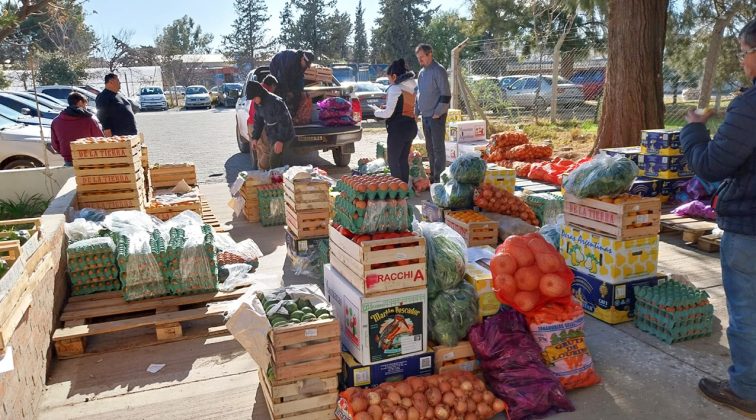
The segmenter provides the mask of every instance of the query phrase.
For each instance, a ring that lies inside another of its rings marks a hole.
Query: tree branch
[[[13,34],[20,24],[32,15],[37,14],[49,4],[51,0],[39,0],[35,3],[31,3],[32,0],[22,0],[22,7],[18,9],[14,15],[13,19],[14,23],[0,29],[0,42],[12,34]]]

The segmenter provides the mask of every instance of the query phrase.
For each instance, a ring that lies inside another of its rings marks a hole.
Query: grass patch
[[[41,216],[46,210],[51,200],[45,199],[40,194],[35,194],[28,196],[24,193],[17,195],[15,200],[0,200],[0,220],[10,220],[35,217]]]

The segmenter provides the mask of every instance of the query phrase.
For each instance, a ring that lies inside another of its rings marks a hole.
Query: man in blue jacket
[[[446,119],[451,100],[450,86],[446,69],[433,59],[432,47],[427,44],[420,44],[415,48],[415,53],[421,67],[418,77],[418,85],[415,106],[415,115],[421,116],[423,129],[431,172],[431,181],[437,184],[440,180],[440,175],[444,170],[446,166],[445,139]]]
[[[681,132],[682,148],[690,166],[697,175],[706,181],[723,181],[714,199],[713,205],[718,215],[718,225],[724,232],[721,242],[721,260],[723,284],[725,291],[729,316],[729,326],[727,332],[732,361],[729,371],[729,380],[720,381],[709,378],[700,379],[699,388],[709,398],[716,402],[730,407],[749,417],[756,418],[756,87],[752,87],[731,102],[724,119],[712,141],[705,125],[714,112],[690,110],[686,117],[688,123]],[[747,24],[739,34],[740,50],[738,57],[747,77],[756,85],[756,19]]]
[[[281,98],[268,92],[260,83],[253,81],[247,83],[248,96],[253,102],[255,109],[253,128],[251,135],[251,147],[255,150],[264,130],[274,152],[270,154],[269,169],[283,167],[283,157],[284,147],[288,146],[295,138],[295,134],[292,119],[286,106]]]
[[[310,66],[314,59],[314,55],[311,51],[293,50],[285,50],[276,54],[272,59],[270,63],[270,72],[278,81],[278,85],[274,93],[285,101],[291,113],[295,114],[300,103],[302,93],[304,90],[304,73]]]

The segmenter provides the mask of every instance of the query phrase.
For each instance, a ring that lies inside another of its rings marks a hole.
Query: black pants
[[[417,124],[414,120],[407,118],[402,118],[395,121],[388,121],[386,125],[388,134],[387,143],[387,151],[388,163],[392,176],[408,183],[409,175],[409,166],[408,159],[411,146],[413,140],[416,136],[418,131]]]

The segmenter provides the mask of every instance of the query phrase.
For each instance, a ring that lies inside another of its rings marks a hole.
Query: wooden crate
[[[334,318],[275,328],[271,329],[268,334],[268,346],[272,358],[268,370],[272,373],[273,384],[299,379],[306,374],[322,374],[328,372],[336,373],[341,371],[341,349],[340,332],[338,320]]]
[[[179,214],[184,211],[190,210],[202,216],[203,212],[202,206],[200,200],[189,202],[185,202],[170,204],[168,205],[159,203],[153,199],[145,209],[146,213],[154,216],[161,220],[165,221]]]
[[[121,292],[103,292],[87,295],[70,297],[60,317],[65,327],[56,329],[52,338],[58,357],[62,359],[82,356],[92,352],[113,351],[126,348],[147,346],[166,341],[173,341],[226,333],[222,314],[229,308],[222,305],[206,307],[206,303],[229,301],[236,299],[246,292],[247,288],[232,291],[182,296],[166,296],[130,302],[124,300]],[[104,338],[99,336],[115,334],[124,331],[134,330],[145,327],[152,331],[146,336],[130,336],[111,341],[108,346],[96,346],[91,352],[87,345],[87,339]],[[213,327],[194,331],[184,329],[183,322],[206,319],[214,322]]]
[[[261,370],[257,370],[260,384],[271,419],[302,420],[309,420],[333,418],[338,398],[338,375],[334,372],[330,372],[316,376],[276,384],[272,384]],[[304,371],[301,376],[305,376]]]
[[[655,235],[659,233],[661,213],[661,203],[658,198],[644,197],[638,200],[615,204],[609,203],[594,199],[581,199],[569,194],[565,194],[564,209],[565,223],[602,235],[622,240]]]
[[[20,259],[28,262],[39,248],[42,242],[41,227],[41,218],[26,218],[12,220],[0,221],[0,242],[13,241],[13,234],[18,227],[24,228],[24,230],[27,230],[30,236],[21,247]]]
[[[230,230],[230,227],[222,225],[221,224],[215,215],[207,201],[201,198],[201,214],[203,223],[204,223],[210,226],[217,232],[226,232]]]
[[[455,346],[451,347],[429,343],[429,347],[431,347],[434,353],[434,372],[437,374],[447,372],[451,370],[462,370],[476,373],[479,369],[479,365],[475,354],[469,341],[461,341]]]
[[[324,181],[313,181],[309,180],[297,181],[292,181],[287,179],[284,183],[285,200],[295,211],[324,209],[328,210],[331,207],[329,190],[330,184]]]
[[[417,236],[368,241],[363,242],[359,245],[342,235],[333,227],[329,225],[330,263],[341,274],[361,293],[366,296],[403,289],[423,286],[427,285],[426,266],[426,243],[423,237]],[[392,248],[386,249],[387,245]]]
[[[305,239],[323,237],[328,236],[328,229],[330,214],[328,209],[314,210],[306,210],[296,211],[286,202],[286,219],[287,225],[297,239]]]
[[[719,252],[721,244],[721,239],[720,235],[710,234],[700,236],[696,242],[697,248],[703,251],[708,252]]]
[[[333,73],[331,68],[325,67],[318,67],[312,66],[305,70],[304,76],[304,80],[308,82],[314,82],[333,83]]]
[[[150,169],[150,181],[153,188],[173,188],[183,179],[188,185],[193,186],[197,185],[196,174],[196,170],[193,163],[180,163],[178,164],[155,164]]]
[[[240,190],[240,196],[244,199],[245,203],[243,210],[244,217],[250,222],[257,223],[260,221],[259,212],[259,204],[257,186],[252,180],[247,180]]]
[[[498,243],[499,231],[499,227],[497,222],[491,220],[484,222],[464,222],[454,217],[455,212],[447,212],[444,219],[446,224],[461,235],[464,239],[468,247],[488,245],[495,247]]]

